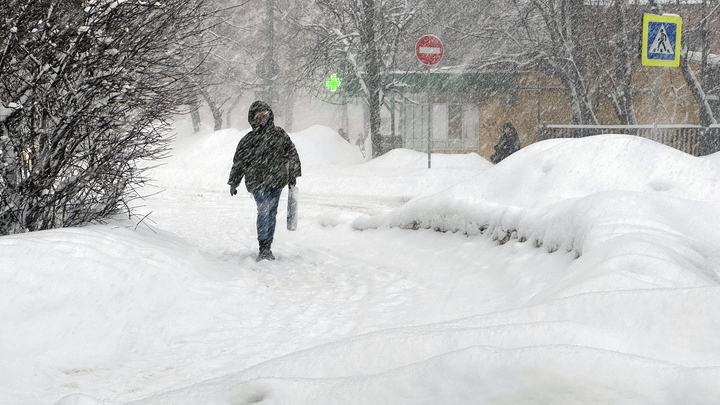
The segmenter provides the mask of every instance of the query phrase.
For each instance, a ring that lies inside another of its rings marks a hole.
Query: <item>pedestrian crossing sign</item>
[[[681,39],[682,29],[682,18],[675,15],[657,15],[645,14],[643,20],[642,53],[642,64],[649,66],[663,66],[678,67],[680,62]]]

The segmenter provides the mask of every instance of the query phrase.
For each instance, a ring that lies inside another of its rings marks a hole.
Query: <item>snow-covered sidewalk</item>
[[[284,229],[284,194],[273,251],[279,260],[256,263],[255,204],[247,192],[231,198],[225,184],[233,149],[242,133],[232,130],[179,138],[173,158],[154,172],[162,192],[147,199],[138,214],[151,213],[146,220],[0,237],[0,402],[6,404],[223,404],[514,403],[711,404],[720,401],[720,350],[716,344],[720,321],[718,214],[720,170],[712,159],[693,158],[646,140],[620,136],[580,140],[554,140],[527,148],[495,167],[476,155],[434,156],[430,171],[424,154],[400,149],[366,164],[358,152],[328,128],[314,127],[293,136],[303,160],[299,229],[293,233]]]

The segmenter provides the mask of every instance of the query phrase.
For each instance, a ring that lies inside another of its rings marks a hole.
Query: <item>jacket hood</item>
[[[267,111],[269,114],[269,118],[266,127],[270,127],[274,126],[274,114],[272,110],[268,104],[260,100],[256,100],[258,101],[253,102],[249,109],[248,114],[248,120],[253,130],[257,129],[258,127],[254,120],[256,114],[261,111]]]

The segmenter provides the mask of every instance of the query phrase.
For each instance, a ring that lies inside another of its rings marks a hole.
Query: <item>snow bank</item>
[[[0,237],[0,402],[10,404],[96,405],[101,404],[170,405],[286,404],[591,403],[636,404],[678,403],[713,404],[720,402],[720,351],[716,342],[720,329],[720,268],[717,155],[698,159],[640,138],[612,136],[550,141],[528,147],[495,166],[476,155],[433,155],[433,169],[427,170],[425,154],[401,149],[364,164],[330,130],[318,128],[293,135],[308,171],[301,181],[304,222],[295,234],[279,229],[277,262],[255,263],[254,204],[251,198],[228,197],[224,183],[234,146],[243,132],[227,130],[178,139],[173,158],[155,171],[165,192],[147,200],[155,231],[122,223]],[[358,217],[358,212],[381,200],[410,201],[396,209],[378,208],[388,214]],[[490,235],[507,243],[488,243],[488,238],[389,228],[424,228]],[[324,226],[322,219],[334,216],[369,232],[356,232],[349,226]]]
[[[290,134],[291,138],[297,149],[304,169],[312,170],[317,167],[340,166],[355,165],[364,161],[363,155],[359,148],[351,144],[345,140],[334,130],[324,126],[315,125],[297,133]]]
[[[432,154],[432,170],[427,170],[427,154],[405,149],[394,150],[380,157],[367,162],[358,148],[345,141],[334,129],[316,125],[299,132],[289,134],[296,146],[301,160],[304,176],[297,181],[300,189],[304,195],[330,192],[348,196],[372,196],[404,202],[418,195],[435,193],[485,172],[493,165],[475,153],[451,155]],[[180,128],[170,157],[163,161],[162,165],[151,170],[150,174],[161,187],[202,190],[225,190],[235,148],[238,142],[247,131],[228,129],[212,132],[206,130],[194,135],[188,128]],[[314,181],[304,181],[311,176]]]
[[[145,399],[136,405],[192,403],[201,400],[210,404],[241,403],[365,404],[378,402],[400,404],[475,403],[500,403],[504,404],[591,403],[636,404],[675,403],[712,404],[720,400],[720,387],[713,382],[720,376],[715,339],[720,312],[716,305],[703,305],[696,311],[697,304],[717,302],[720,292],[717,288],[692,289],[603,292],[560,299],[541,305],[442,323],[377,331],[305,350],[268,361],[238,373],[234,373],[194,386]]]
[[[1,393],[4,398],[12,397],[13,389],[41,377],[47,381],[71,381],[93,371],[108,376],[118,364],[151,362],[150,368],[158,366],[157,355],[186,344],[186,340],[204,334],[223,323],[223,314],[213,311],[213,303],[225,301],[229,297],[215,296],[217,289],[204,273],[210,269],[221,270],[226,266],[209,259],[188,243],[162,231],[116,226],[89,226],[6,236],[0,238],[0,323]],[[238,280],[233,289],[235,294],[249,291],[255,285]],[[81,395],[66,398],[61,404],[88,404],[89,399]],[[197,302],[206,302],[207,306],[198,306]]]
[[[483,233],[504,243],[511,237],[551,251],[562,250],[589,257],[575,265],[584,267],[579,275],[557,286],[558,291],[568,288],[565,294],[603,289],[618,281],[602,276],[619,266],[627,272],[617,276],[629,280],[633,288],[667,286],[681,280],[685,286],[702,286],[719,282],[719,278],[707,259],[719,257],[713,241],[720,239],[720,232],[709,220],[720,216],[720,166],[710,159],[698,158],[644,138],[622,135],[609,135],[575,139],[560,139],[541,142],[523,149],[481,175],[434,195],[418,198],[388,214],[359,217],[352,225],[361,230],[382,227],[427,228],[473,235]],[[626,265],[635,262],[627,257],[644,252],[654,259],[643,260],[642,269],[628,270]],[[590,254],[594,250],[602,252],[600,260]],[[610,258],[605,254],[609,250],[617,252]]]
[[[214,132],[205,131],[195,134],[182,131],[177,136],[169,157],[161,162],[159,166],[152,169],[149,174],[160,186],[167,187],[206,190],[227,188],[227,182],[237,142],[242,138],[245,133],[235,129],[226,129]]]
[[[228,129],[212,132],[204,131],[194,134],[183,128],[178,135],[169,158],[163,161],[161,165],[150,172],[150,176],[163,186],[168,187],[208,190],[225,189],[237,143],[249,131],[245,130]],[[319,167],[352,165],[363,162],[363,156],[359,149],[351,145],[333,130],[322,126],[313,126],[300,132],[289,134],[299,153],[304,171]]]
[[[365,163],[365,168],[370,169],[384,170],[391,169],[427,169],[428,165],[428,158],[427,153],[406,149],[394,149],[383,155]],[[485,170],[493,165],[476,153],[458,154],[442,154],[434,153],[431,157],[431,165],[432,169],[462,169]]]

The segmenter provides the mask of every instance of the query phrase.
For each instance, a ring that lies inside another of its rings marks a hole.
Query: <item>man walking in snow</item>
[[[301,163],[294,144],[286,132],[282,128],[274,126],[274,115],[269,105],[262,101],[255,101],[249,109],[248,118],[252,130],[241,139],[237,146],[228,182],[231,196],[237,195],[237,188],[244,176],[246,188],[253,196],[257,205],[257,233],[259,244],[259,254],[257,260],[275,260],[271,249],[275,230],[277,210],[282,189],[287,185],[295,186],[297,177],[301,177]]]

